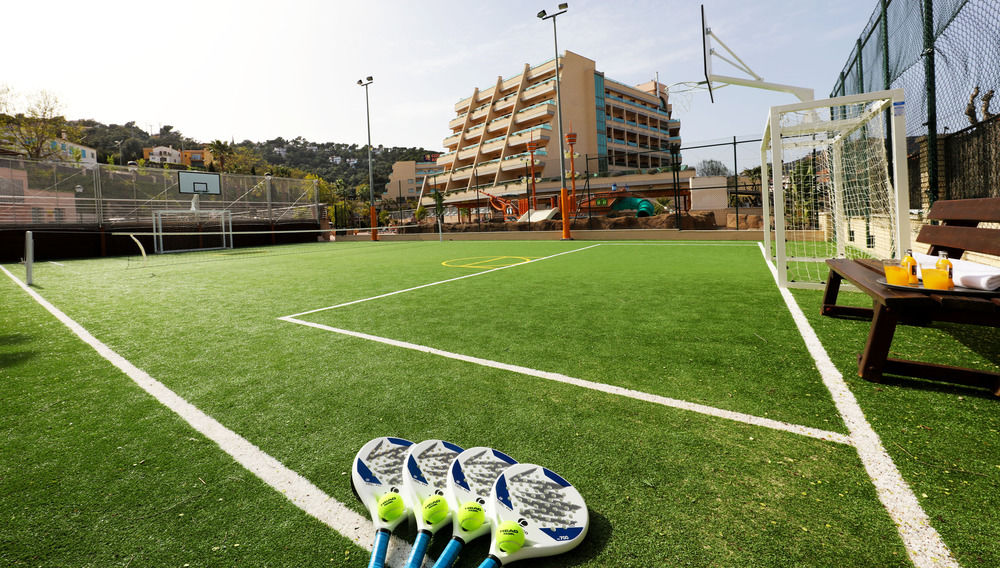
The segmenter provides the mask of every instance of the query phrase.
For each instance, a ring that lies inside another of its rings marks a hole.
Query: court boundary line
[[[917,568],[960,567],[938,532],[931,526],[929,518],[883,445],[880,438],[866,418],[863,411],[840,372],[833,363],[811,325],[789,290],[778,286],[779,291],[834,402],[843,421],[848,428],[853,444],[881,502],[896,526],[910,559]],[[757,244],[777,286],[778,273],[762,243]]]
[[[245,468],[301,510],[321,522],[358,546],[370,551],[375,528],[370,519],[356,512],[323,491],[308,480],[192,404],[100,341],[82,326],[12,274],[0,264],[1,271],[81,340],[128,377],[143,390],[178,416],[196,431],[215,443],[238,464]],[[408,558],[412,545],[398,535],[392,535],[386,562],[392,565],[403,566]],[[433,558],[426,561],[433,564]]]

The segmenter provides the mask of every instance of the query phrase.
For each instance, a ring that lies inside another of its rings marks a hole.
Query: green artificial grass
[[[463,446],[486,445],[557,471],[580,489],[591,509],[591,531],[581,547],[559,558],[523,562],[523,566],[908,566],[906,553],[853,448],[513,373],[280,321],[276,318],[483,271],[445,265],[483,263],[500,256],[544,257],[594,244],[582,242],[383,242],[281,246],[241,255],[218,252],[153,257],[145,262],[102,258],[36,267],[37,290],[110,347],[202,410],[358,512],[363,512],[349,486],[350,463],[358,448],[373,437],[442,438]],[[0,479],[5,498],[0,512],[12,520],[0,531],[0,560],[11,565],[171,565],[366,566],[367,553],[293,506],[151,398],[5,279],[2,335],[15,338],[4,344],[0,452],[21,456],[22,467],[8,462]],[[358,304],[301,316],[304,320],[837,432],[847,433],[754,245],[602,245],[594,248]],[[996,559],[996,544],[968,538],[987,512],[948,506],[943,496],[938,504],[956,530],[938,527],[960,559]],[[911,413],[951,407],[953,393],[918,390]],[[873,423],[878,433],[905,417],[874,402]],[[476,567],[488,548],[484,539],[469,544],[458,565]],[[820,321],[816,331],[845,343],[859,333]],[[994,401],[970,396],[966,417],[970,424]],[[959,448],[981,443],[952,434],[943,453],[958,456]],[[886,441],[908,481],[923,474],[918,461],[905,465]],[[45,479],[64,487],[53,500]],[[440,534],[430,552],[439,553],[448,537]],[[72,516],[77,502],[90,514]],[[989,449],[970,449],[984,460]],[[257,543],[248,555],[242,541]],[[858,396],[867,412],[869,395]]]

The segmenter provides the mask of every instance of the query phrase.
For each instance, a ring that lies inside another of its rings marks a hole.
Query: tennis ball
[[[431,525],[438,524],[447,517],[449,510],[447,502],[443,496],[435,495],[426,500],[423,504],[422,512],[424,521]]]
[[[377,512],[380,519],[385,522],[390,522],[398,518],[404,512],[405,506],[402,497],[397,493],[393,492],[389,492],[380,497],[377,502]]]
[[[461,505],[457,513],[457,521],[463,530],[468,531],[472,531],[482,526],[485,521],[485,513],[483,507],[478,503],[474,501],[470,501]]]
[[[496,533],[496,542],[499,549],[503,552],[509,554],[513,553],[520,549],[524,544],[525,536],[522,528],[516,521],[504,521],[498,527]]]

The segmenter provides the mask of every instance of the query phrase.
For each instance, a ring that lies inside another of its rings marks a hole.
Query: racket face
[[[404,501],[414,513],[418,530],[428,530],[433,533],[449,522],[451,516],[450,512],[444,519],[432,526],[423,519],[422,510],[422,502],[434,495],[444,495],[448,469],[454,459],[464,450],[460,446],[441,440],[433,439],[410,445],[401,469]]]
[[[492,486],[490,497],[490,511],[494,528],[504,521],[514,521],[521,525],[525,534],[525,542],[522,548],[509,554],[499,550],[494,539],[489,552],[506,564],[520,559],[554,555],[568,551],[577,546],[586,535],[589,525],[589,512],[580,492],[562,477],[543,467],[531,464],[517,464],[503,471]]]
[[[385,528],[391,530],[407,517],[408,512],[404,511],[398,518],[387,522],[380,519],[378,513],[378,499],[387,492],[401,492],[403,483],[402,471],[407,453],[413,442],[404,439],[392,437],[380,437],[367,442],[359,451],[354,460],[352,470],[352,485],[360,500],[369,512],[376,529]]]
[[[517,463],[514,459],[502,452],[486,447],[474,447],[464,451],[455,458],[448,470],[445,496],[448,500],[453,516],[457,514],[459,507],[466,502],[475,501],[487,509],[491,488],[498,477],[504,470]],[[453,523],[453,535],[460,536],[465,542],[489,532],[490,524],[488,519],[480,526],[470,531],[464,530],[457,521]]]

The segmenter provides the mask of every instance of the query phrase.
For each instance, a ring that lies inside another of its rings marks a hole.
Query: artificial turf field
[[[37,264],[34,290],[121,357],[312,484],[325,497],[367,517],[350,490],[350,463],[359,447],[373,437],[441,438],[463,446],[490,445],[520,460],[550,467],[579,488],[590,509],[591,529],[582,546],[562,556],[517,564],[525,566],[910,566],[910,555],[865,469],[757,245],[750,243],[613,243],[536,241],[329,243],[171,255],[148,260],[104,259]],[[132,381],[4,275],[0,335],[0,564],[15,566],[367,566],[371,525],[355,527],[365,537],[358,543],[302,510]],[[868,323],[820,318],[820,291],[793,293],[896,466],[956,561],[964,566],[1000,566],[1000,403],[985,392],[915,383],[871,384],[854,377],[855,356],[863,347]],[[1000,358],[1000,336],[994,330],[901,328],[893,348],[911,358],[995,369]],[[488,551],[484,538],[467,545],[457,566],[476,567]],[[787,430],[704,412],[714,409],[791,425]],[[651,402],[611,392],[615,386],[652,396]],[[439,554],[450,534],[437,536],[429,554]],[[526,372],[486,366],[482,361],[516,366]],[[578,384],[547,379],[546,374],[574,379]],[[23,280],[23,266],[4,267]]]

